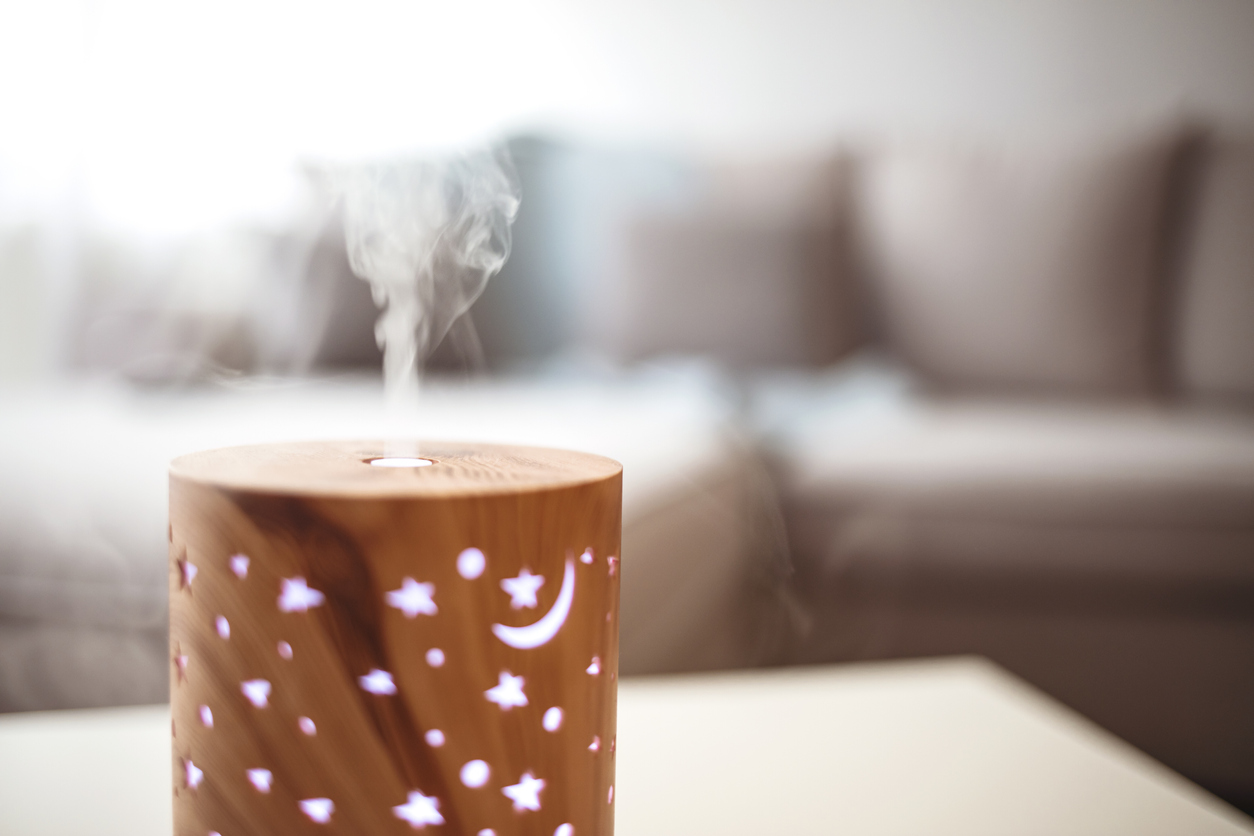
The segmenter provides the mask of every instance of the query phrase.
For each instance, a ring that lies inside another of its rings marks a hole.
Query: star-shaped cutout
[[[538,794],[545,788],[545,780],[535,778],[531,772],[526,772],[520,778],[519,783],[504,787],[501,792],[511,800],[516,811],[531,810],[529,811],[539,811],[541,807]]]
[[[190,589],[192,583],[198,572],[198,568],[184,557],[177,561],[180,573],[180,584],[182,589]]]
[[[616,574],[617,566],[619,558],[612,556],[607,558],[608,569],[608,573],[611,577]]]
[[[591,548],[588,548],[581,554],[580,559],[583,564],[590,564],[594,562],[594,553]]]
[[[189,759],[184,760],[185,783],[187,788],[196,790],[202,782],[204,775],[203,771],[199,768]]]
[[[336,807],[330,798],[312,798],[299,801],[299,807],[306,816],[316,823],[324,824],[329,822]]]
[[[248,779],[258,791],[264,794],[268,794],[271,788],[273,777],[270,770],[259,768],[247,769]]]
[[[230,557],[229,564],[232,572],[241,580],[247,577],[250,562],[250,558],[242,554],[238,554]]]
[[[325,597],[322,592],[308,587],[305,578],[299,576],[289,579],[282,579],[281,593],[278,599],[278,608],[284,613],[297,612],[305,612],[311,607],[319,606],[324,603]]]
[[[525,706],[529,703],[522,689],[524,684],[524,678],[520,676],[513,676],[507,671],[502,671],[499,676],[499,684],[485,692],[486,698],[491,702],[498,704],[504,711],[516,706]]]
[[[271,683],[263,678],[241,682],[241,691],[248,700],[257,708],[265,708],[268,704],[268,697],[271,692]]]
[[[504,579],[500,581],[501,588],[511,595],[511,605],[512,609],[535,608],[537,604],[536,592],[545,582],[544,577],[540,575],[533,575],[528,569],[523,568],[517,577]]]
[[[413,618],[420,613],[427,615],[436,615],[438,609],[432,598],[435,590],[434,584],[416,582],[412,577],[404,577],[400,589],[386,592],[386,598],[388,605],[401,610],[407,618]]]
[[[600,660],[598,656],[594,656],[591,661],[590,665],[586,668],[586,672],[590,675],[598,675],[601,670]]]
[[[362,689],[370,693],[378,695],[393,695],[397,693],[397,687],[390,672],[377,669],[372,669],[367,675],[359,677],[359,683]]]
[[[434,825],[441,825],[446,821],[438,811],[439,803],[438,798],[426,796],[421,791],[411,791],[405,804],[392,807],[395,816],[410,824],[415,829],[422,828],[429,824]]]
[[[178,682],[186,681],[189,657],[183,654],[176,654],[174,658],[178,673]]]

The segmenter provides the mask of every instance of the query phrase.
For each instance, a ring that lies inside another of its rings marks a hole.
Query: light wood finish
[[[394,812],[415,790],[438,800],[444,833],[551,834],[565,822],[581,834],[612,833],[617,650],[621,467],[602,457],[545,449],[426,443],[421,454],[437,464],[419,469],[374,468],[365,461],[384,452],[381,442],[329,442],[235,448],[182,456],[170,469],[171,681],[175,832],[181,836],[293,833],[410,833],[412,828]],[[492,624],[531,625],[556,606],[568,562],[573,562],[574,593],[567,620],[551,641],[533,649],[510,648],[493,634]],[[435,614],[407,614],[389,603],[388,592],[402,589],[407,579],[434,586]],[[545,577],[534,608],[515,608],[500,583],[525,569]],[[502,791],[528,773],[544,781],[539,811],[518,811]],[[523,678],[527,705],[503,709],[485,696],[505,672]],[[298,577],[325,599],[305,612],[280,610],[283,584]],[[310,798],[331,798],[335,811],[326,825],[313,824],[298,805]],[[469,787],[458,777],[464,763],[483,759],[492,770],[484,787]],[[487,559],[481,577],[463,577],[457,558],[467,548],[480,549]],[[359,679],[374,670],[391,673],[395,695],[367,693]],[[259,679],[271,683],[267,707],[255,707],[242,691],[242,682]],[[265,794],[249,783],[247,769],[270,769],[273,787]],[[554,705],[564,711],[560,729],[547,732],[541,718]],[[187,787],[188,760],[205,776],[197,789]],[[237,554],[250,558],[242,579],[230,563]],[[427,661],[433,647],[445,655],[438,668]],[[312,719],[316,734],[302,732],[300,717]],[[212,728],[201,722],[201,705],[212,711]],[[218,616],[229,624],[229,639],[219,635]],[[443,733],[443,745],[428,742],[432,729]],[[277,650],[281,640],[291,646],[290,660]],[[196,567],[189,586],[184,562]],[[596,656],[600,673],[587,672]]]

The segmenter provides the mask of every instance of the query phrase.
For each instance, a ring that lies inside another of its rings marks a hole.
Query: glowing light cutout
[[[178,655],[175,657],[175,661],[178,671],[178,676],[180,682],[186,680],[189,661],[189,657],[186,655]]]
[[[391,673],[378,669],[372,669],[369,673],[359,678],[359,683],[362,689],[370,693],[378,695],[393,695],[398,692]]]
[[[586,668],[586,672],[590,675],[598,675],[601,671],[601,664],[598,656],[594,656],[591,661],[590,665]]]
[[[607,558],[608,570],[608,574],[611,576],[615,575],[619,558],[611,556]]]
[[[599,736],[594,736],[592,742],[587,749],[590,751],[599,751],[600,747],[600,740]]]
[[[573,836],[574,832],[573,824],[568,823],[563,823],[556,828],[553,836]]]
[[[523,568],[517,577],[500,580],[500,587],[511,596],[511,609],[534,608],[538,605],[536,594],[545,581],[544,577],[540,575],[533,575],[528,569]]]
[[[426,660],[429,666],[436,668],[441,667],[445,661],[445,653],[439,648],[430,648],[426,654]]]
[[[472,760],[463,765],[460,771],[460,778],[463,784],[470,788],[480,788],[486,784],[490,776],[490,768],[484,760]]]
[[[330,798],[312,798],[299,801],[299,807],[306,816],[316,823],[324,824],[329,822],[336,807]]]
[[[278,607],[283,613],[304,612],[310,608],[322,605],[326,599],[323,593],[308,587],[305,578],[299,576],[289,579],[282,579],[281,593],[278,600]]]
[[[426,796],[421,791],[410,791],[406,803],[392,808],[394,815],[410,824],[415,829],[423,828],[427,825],[441,825],[446,821],[438,811],[439,803],[438,798]]]
[[[434,462],[430,460],[416,457],[383,457],[370,460],[370,465],[375,467],[394,468],[418,468],[432,465]]]
[[[230,626],[228,621],[223,615],[218,615],[215,620],[216,631],[221,638],[225,640],[230,638]]]
[[[213,728],[214,723],[211,709],[206,705],[201,705],[199,708],[199,715],[203,726],[207,728]]]
[[[518,783],[502,788],[502,793],[512,801],[515,810],[520,812],[526,810],[537,811],[541,809],[539,794],[545,787],[545,780],[536,778],[529,770],[521,776]]]
[[[263,678],[241,682],[241,690],[244,695],[252,704],[255,708],[265,708],[268,704],[268,697],[271,692],[271,683]]]
[[[427,731],[424,737],[428,745],[437,748],[443,746],[446,740],[444,733],[438,729],[432,729]]]
[[[563,626],[569,614],[573,600],[575,579],[575,565],[572,559],[566,560],[563,582],[558,597],[551,609],[535,623],[521,627],[511,627],[497,623],[492,625],[492,632],[505,644],[518,649],[531,649],[541,646],[551,640]]]
[[[310,736],[316,735],[316,725],[312,719],[302,715],[298,720],[298,725],[300,729],[305,735]]]
[[[592,549],[588,547],[581,555],[580,559],[583,564],[592,564],[594,560],[594,554]]]
[[[185,784],[188,789],[196,790],[202,782],[204,777],[203,770],[199,769],[190,759],[184,759],[184,770]]]
[[[293,656],[292,646],[287,641],[279,641],[277,644],[277,652],[280,657],[286,660],[291,660]]]
[[[232,571],[240,580],[247,578],[250,561],[248,556],[242,554],[238,554],[230,557],[229,564]]]
[[[488,700],[499,705],[502,710],[507,710],[516,706],[520,707],[528,704],[527,698],[523,691],[524,678],[520,676],[513,676],[507,671],[501,671],[498,685],[486,691],[485,695]]]
[[[248,781],[261,793],[268,794],[271,789],[273,778],[271,771],[263,768],[255,768],[247,770]]]
[[[427,615],[436,615],[438,609],[432,598],[435,591],[434,583],[418,583],[412,577],[404,577],[400,589],[386,592],[386,599],[389,606],[399,609],[408,618],[415,618],[419,613]]]
[[[611,784],[608,790],[607,800],[607,804],[612,804],[614,796],[614,786]]]
[[[556,732],[561,726],[563,718],[563,710],[559,707],[556,706],[548,708],[543,716],[542,723],[543,728],[549,732]]]
[[[198,568],[185,558],[178,561],[181,574],[181,584],[182,588],[190,589],[192,583],[198,572]]]
[[[496,836],[495,831],[489,828],[481,829],[477,834],[477,836]]]
[[[486,558],[481,550],[472,547],[462,551],[457,558],[457,568],[460,575],[464,578],[470,580],[476,579],[482,575],[486,565]]]

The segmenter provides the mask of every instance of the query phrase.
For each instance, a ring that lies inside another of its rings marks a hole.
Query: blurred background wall
[[[178,275],[178,305],[226,312],[251,303],[260,256],[255,246],[202,244],[220,263],[178,267],[174,244],[226,229],[288,226],[302,199],[293,163],[409,151],[487,134],[538,134],[614,148],[679,150],[703,156],[794,152],[862,133],[891,131],[1024,132],[1188,113],[1225,127],[1254,126],[1254,7],[1239,0],[1081,2],[1077,0],[828,2],[566,2],[167,4],[75,1],[0,6],[0,316],[0,374],[27,378],[67,362],[63,329],[80,325],[72,309],[84,258],[96,262],[97,283],[127,286],[139,295],[171,292],[169,275]],[[519,337],[524,353],[542,348]],[[539,210],[521,224],[543,224]]]

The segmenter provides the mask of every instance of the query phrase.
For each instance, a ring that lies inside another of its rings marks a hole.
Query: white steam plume
[[[510,254],[512,225],[521,199],[512,165],[503,147],[432,158],[357,165],[339,170],[335,178],[344,202],[345,231],[349,260],[355,274],[369,283],[375,303],[383,310],[375,326],[376,339],[384,353],[385,392],[393,437],[388,439],[387,455],[414,455],[417,451],[413,436],[417,408],[419,363],[482,292],[489,278],[500,270]]]

